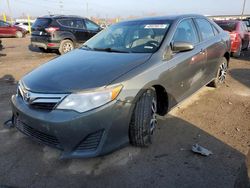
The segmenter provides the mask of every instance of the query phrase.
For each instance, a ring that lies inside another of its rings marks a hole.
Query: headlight
[[[57,107],[57,109],[63,109],[74,110],[78,112],[82,113],[101,106],[113,100],[117,97],[120,92],[122,88],[122,84],[117,86],[97,90],[89,91],[78,93],[71,94],[66,97]]]

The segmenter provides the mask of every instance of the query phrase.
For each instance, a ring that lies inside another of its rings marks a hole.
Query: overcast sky
[[[131,15],[138,16],[148,15],[154,13],[157,15],[180,14],[181,13],[197,13],[207,15],[241,14],[244,0],[154,0],[86,0],[9,0],[10,4],[10,8],[13,16],[17,17],[23,14],[25,15],[28,14],[32,16],[40,16],[48,14],[61,14],[59,13],[86,16],[113,17],[127,17]],[[0,14],[5,13],[9,14],[9,10],[7,4],[7,0],[0,0]],[[250,15],[250,0],[246,0],[246,4],[245,13]]]

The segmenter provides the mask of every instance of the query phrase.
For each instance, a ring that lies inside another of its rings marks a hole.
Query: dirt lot
[[[128,146],[107,156],[90,159],[66,160],[62,161],[58,159],[60,152],[46,146],[35,143],[14,129],[8,129],[1,125],[12,116],[9,102],[10,96],[16,92],[16,81],[28,72],[58,55],[52,53],[46,54],[29,47],[29,39],[12,39],[3,39],[4,50],[0,52],[0,154],[0,187],[10,186],[17,187],[193,187],[219,187],[247,187],[248,181],[246,166],[250,166],[250,152],[248,156],[248,164],[246,165],[246,158],[250,145],[250,52],[245,52],[239,60],[232,59],[228,78],[225,86],[215,89],[206,87],[180,105],[160,120],[154,144],[146,149],[142,149]],[[204,158],[189,151],[194,143],[198,143],[212,151],[213,155]]]

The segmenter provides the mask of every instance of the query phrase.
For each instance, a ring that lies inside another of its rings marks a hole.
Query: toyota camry
[[[106,154],[129,143],[139,147],[148,147],[152,142],[157,123],[157,116],[163,116],[179,103],[207,84],[218,87],[224,83],[230,58],[230,36],[215,23],[204,16],[198,15],[179,15],[162,17],[146,18],[121,22],[108,27],[86,42],[81,47],[54,59],[24,76],[19,82],[16,96],[12,95],[13,123],[18,130],[38,142],[60,149],[62,153],[61,158],[71,158],[92,157]]]

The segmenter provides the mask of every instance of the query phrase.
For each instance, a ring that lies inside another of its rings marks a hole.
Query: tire
[[[16,31],[16,35],[15,33],[16,38],[23,38],[24,35],[23,34],[21,31]]]
[[[248,42],[248,43],[244,49],[242,50],[247,51],[248,51],[250,42]]]
[[[74,43],[70,40],[64,40],[61,42],[58,52],[59,50],[59,54],[61,54],[61,55],[66,53],[74,49]]]
[[[221,85],[225,83],[226,75],[227,75],[228,65],[227,59],[224,57],[223,57],[219,66],[215,80],[212,81],[209,85],[216,88],[220,87]]]
[[[153,133],[156,127],[157,123],[156,115],[157,103],[156,93],[154,89],[152,88],[142,94],[142,95],[138,100],[135,105],[135,108],[133,112],[129,127],[129,131],[130,143],[135,146],[144,147],[148,147],[152,142]]]
[[[232,52],[232,56],[236,58],[239,58],[241,54],[242,48],[242,43],[241,43],[238,50],[236,51],[238,52]]]

